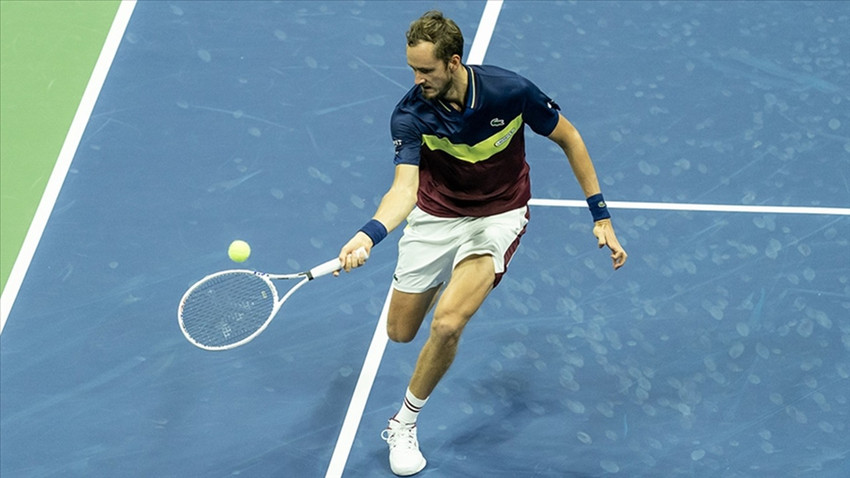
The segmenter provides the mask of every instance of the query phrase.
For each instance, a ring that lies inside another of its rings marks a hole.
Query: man
[[[360,247],[368,251],[403,221],[408,221],[401,240],[387,319],[388,338],[399,343],[412,341],[430,309],[436,303],[428,340],[422,348],[400,409],[381,435],[390,447],[390,469],[399,476],[416,475],[427,463],[417,445],[416,417],[453,361],[463,328],[502,277],[528,222],[527,203],[531,196],[524,144],[524,125],[556,142],[564,151],[589,204],[595,223],[593,230],[600,247],[609,246],[615,270],[624,265],[627,255],[617,240],[600,189],[594,167],[578,131],[558,112],[559,107],[530,81],[514,73],[492,66],[462,65],[463,37],[456,23],[433,10],[412,23],[407,33],[407,60],[414,73],[415,85],[396,106],[390,125],[395,147],[395,177],[372,219],[343,246],[339,255],[346,271],[365,263],[365,257],[354,253]]]

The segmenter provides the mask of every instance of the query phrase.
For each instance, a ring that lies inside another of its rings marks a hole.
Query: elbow
[[[393,187],[383,196],[383,201],[397,206],[404,206],[405,209],[408,205],[411,210],[417,201],[417,189],[408,187]]]
[[[418,197],[417,190],[405,190],[399,198],[402,203],[411,211],[416,204]]]
[[[566,150],[572,150],[579,146],[584,145],[583,140],[578,130],[572,125],[568,123],[568,127],[565,130],[562,139],[561,143],[561,147]]]
[[[578,130],[568,121],[567,119],[560,115],[560,119],[554,131],[548,137],[566,151],[574,150],[578,146],[584,145],[583,140]]]

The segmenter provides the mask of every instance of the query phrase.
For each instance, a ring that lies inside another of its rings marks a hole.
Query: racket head
[[[180,302],[178,309],[178,321],[182,332],[189,342],[200,348],[211,351],[228,350],[244,344],[252,340],[266,328],[280,307],[277,289],[266,275],[248,270],[228,270],[212,274],[200,280],[187,290]]]

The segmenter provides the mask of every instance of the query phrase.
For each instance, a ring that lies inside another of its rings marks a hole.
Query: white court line
[[[1,334],[53,209],[94,107],[136,4],[136,0],[122,0],[95,66],[46,186],[36,212],[0,297],[0,332]]]
[[[467,60],[467,64],[480,65],[483,61],[490,42],[503,4],[503,0],[488,0],[483,11],[476,34],[473,40]]]
[[[326,478],[341,477],[346,463],[370,393],[388,341],[386,330],[387,315],[392,287],[390,287],[377,325],[351,400],[326,474]]]
[[[392,287],[390,287],[374,334],[362,368],[334,450],[329,465],[325,478],[338,478],[342,476],[347,461],[373,384],[388,340],[386,329],[387,314]],[[484,58],[502,6],[502,0],[488,0],[486,4],[474,39],[467,60],[467,64],[481,64]]]
[[[606,201],[609,208],[614,209],[668,210],[673,211],[720,212],[779,214],[837,215],[850,216],[850,208],[826,207],[782,206],[738,205],[703,204],[645,202],[632,202]],[[587,207],[587,203],[581,200],[535,199],[531,199],[528,205],[537,206],[566,207]]]

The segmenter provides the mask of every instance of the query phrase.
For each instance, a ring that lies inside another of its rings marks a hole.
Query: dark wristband
[[[593,218],[594,222],[604,219],[607,219],[611,217],[606,204],[603,197],[601,193],[587,198],[587,203]]]
[[[387,236],[388,233],[386,227],[379,221],[375,219],[372,219],[359,229],[359,231],[364,233],[373,241],[373,246],[376,245]]]

